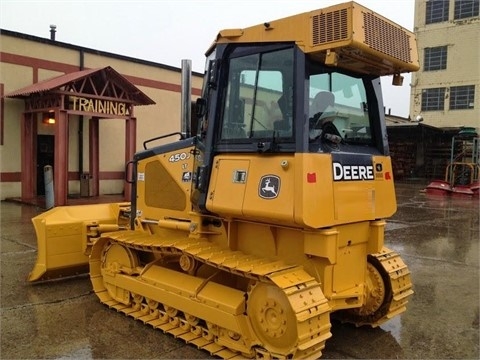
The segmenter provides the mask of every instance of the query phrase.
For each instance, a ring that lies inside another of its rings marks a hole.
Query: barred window
[[[473,84],[468,86],[458,86],[450,88],[450,110],[465,109],[471,109],[474,107],[475,87]]]
[[[424,59],[424,71],[430,71],[446,69],[447,65],[447,46],[438,46],[440,47],[425,48]]]
[[[430,89],[424,89],[422,92],[422,98],[421,111],[427,111],[444,110],[445,88],[432,88]]]
[[[431,0],[426,2],[426,16],[425,23],[428,24],[446,21],[448,20],[449,6],[449,0]]]
[[[479,0],[455,0],[454,19],[456,20],[471,17],[478,16],[479,14]]]

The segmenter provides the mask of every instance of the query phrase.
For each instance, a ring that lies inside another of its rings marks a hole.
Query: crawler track
[[[114,233],[109,233],[95,242],[90,259],[90,274],[94,290],[101,302],[114,309],[183,340],[222,358],[246,357],[269,358],[319,358],[326,341],[330,336],[330,308],[318,282],[300,267],[287,265],[280,261],[275,261],[221,248],[204,239],[177,238],[169,239],[136,231],[121,231]],[[178,259],[178,264],[184,271],[177,271],[164,267],[162,262],[157,260],[147,264],[140,265],[136,253],[154,253],[162,258]],[[243,291],[232,286],[209,281],[220,273],[237,278],[248,284]],[[209,278],[200,278],[194,274],[198,267],[205,264],[217,272]]]
[[[389,282],[392,293],[392,299],[388,307],[388,311],[382,318],[377,321],[378,323],[373,325],[379,325],[384,322],[405,311],[408,300],[413,294],[411,278],[409,269],[400,256],[400,255],[389,249],[384,248],[382,252],[377,254],[371,255],[377,260],[388,275]]]
[[[343,322],[347,322],[352,323],[358,326],[367,325],[376,327],[405,311],[408,300],[413,294],[411,278],[409,269],[400,256],[396,252],[384,247],[380,253],[369,255],[367,271],[367,284],[369,280],[375,284],[368,295],[367,304],[360,308],[346,310],[340,311],[335,313],[335,317]]]

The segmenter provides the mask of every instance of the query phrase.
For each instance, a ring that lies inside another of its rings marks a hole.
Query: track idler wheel
[[[123,273],[131,274],[139,264],[138,256],[129,249],[121,245],[113,243],[107,246],[103,252],[102,261],[102,270],[112,275]],[[105,281],[104,285],[110,296],[117,301],[129,306],[132,300],[129,292]],[[140,304],[142,300],[135,299],[133,300]]]
[[[263,283],[257,283],[249,293],[247,307],[247,313],[255,333],[260,341],[262,347],[272,354],[277,354],[281,356],[286,356],[290,354],[291,349],[295,348],[298,339],[297,326],[297,320],[290,303],[284,292],[276,286]]]
[[[365,285],[365,294],[366,298],[363,307],[339,311],[338,313],[338,317],[341,321],[353,323],[358,326],[367,325],[373,325],[387,314],[393,297],[390,281],[388,275],[376,257],[369,255],[368,258]]]

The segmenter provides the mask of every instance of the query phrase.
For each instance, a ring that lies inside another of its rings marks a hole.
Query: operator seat
[[[316,94],[312,102],[310,109],[310,117],[318,119],[321,115],[329,106],[334,108],[335,101],[335,97],[333,93],[326,91],[321,91]]]
[[[319,91],[315,96],[310,107],[309,128],[311,132],[322,127],[322,123],[319,123],[319,120],[324,112],[328,107],[333,108],[335,104],[335,97],[333,93],[326,91]]]
[[[324,115],[328,115],[334,109],[335,103],[335,97],[333,93],[326,91],[321,91],[315,95],[315,96],[310,107],[309,130],[309,139],[310,143],[315,142],[315,144],[309,146],[311,152],[316,152],[323,148],[323,151],[329,151],[337,149],[337,145],[343,140],[336,126],[333,124],[331,115],[322,118],[322,116],[327,109],[329,111]],[[318,140],[321,140],[322,146],[319,144]]]

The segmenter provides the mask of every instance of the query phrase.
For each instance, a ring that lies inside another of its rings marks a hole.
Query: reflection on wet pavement
[[[387,222],[386,245],[401,254],[410,269],[415,292],[405,313],[378,328],[357,328],[350,325],[333,322],[332,330],[333,336],[328,342],[322,358],[415,359],[476,359],[480,357],[479,348],[479,199],[440,198],[425,195],[418,185],[397,184],[398,212]],[[26,278],[36,260],[36,241],[30,219],[40,212],[35,207],[1,202],[1,357],[12,359],[41,359],[45,358],[86,359],[209,358],[209,354],[183,342],[101,305],[93,293],[87,276],[34,285],[27,283]]]

